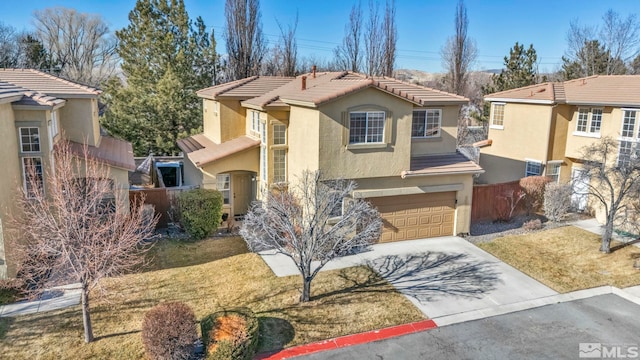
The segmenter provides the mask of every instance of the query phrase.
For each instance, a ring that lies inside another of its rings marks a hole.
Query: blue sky
[[[510,0],[466,0],[469,22],[469,35],[476,41],[479,52],[479,56],[474,68],[479,70],[500,68],[504,57],[516,41],[527,45],[532,43],[537,51],[541,71],[553,71],[559,67],[566,47],[566,33],[571,19],[577,19],[582,24],[597,25],[601,23],[602,15],[610,8],[623,15],[640,13],[640,0],[538,0],[534,1]],[[331,57],[333,49],[341,42],[351,6],[355,0],[261,0],[263,30],[269,41],[276,42],[279,31],[276,20],[283,24],[292,22],[297,11],[300,15],[297,34],[299,54],[327,58]],[[453,34],[453,19],[457,0],[396,0],[398,36],[397,68],[407,68],[435,72],[442,71],[440,51],[448,36]],[[20,30],[31,28],[32,11],[55,6],[73,7],[79,11],[101,14],[114,30],[128,25],[128,14],[135,4],[135,0],[30,0],[19,4],[9,1],[0,1],[0,22],[13,26]],[[191,19],[202,16],[207,26],[215,30],[219,53],[224,53],[224,42],[222,36],[224,24],[224,0],[184,0]],[[365,17],[368,7],[368,0],[362,0]]]

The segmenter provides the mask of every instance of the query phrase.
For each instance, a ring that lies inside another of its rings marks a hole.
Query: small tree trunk
[[[303,276],[303,288],[300,300],[302,302],[306,302],[310,301],[310,289],[312,278],[309,276]]]
[[[88,286],[83,284],[82,289],[81,297],[82,301],[82,312],[83,318],[84,332],[85,342],[88,343],[93,342],[94,338],[93,334],[89,308],[89,295]]]
[[[610,247],[611,239],[613,231],[613,221],[611,220],[612,221],[608,221],[605,227],[602,237],[602,239],[600,251],[604,253],[610,253]]]

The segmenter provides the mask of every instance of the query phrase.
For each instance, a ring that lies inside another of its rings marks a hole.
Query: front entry
[[[232,187],[231,185],[233,210],[234,216],[246,214],[253,199],[252,180],[252,173],[233,173],[232,176]]]
[[[379,242],[387,242],[453,235],[454,230],[455,208],[456,192],[443,192],[441,193],[433,193],[410,195],[404,195],[384,197],[374,197],[368,199],[379,211],[383,220],[383,231]]]

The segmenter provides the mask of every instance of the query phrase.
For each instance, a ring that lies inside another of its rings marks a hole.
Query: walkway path
[[[55,310],[77,305],[80,303],[80,299],[81,291],[80,284],[70,284],[45,290],[40,298],[32,301],[23,301],[16,303],[0,306],[0,317],[10,317],[48,311]]]

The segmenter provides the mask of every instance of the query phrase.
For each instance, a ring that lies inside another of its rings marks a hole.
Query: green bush
[[[25,296],[26,293],[25,282],[19,279],[0,279],[0,305],[3,305],[13,303],[21,299]]]
[[[248,360],[252,359],[256,352],[258,344],[259,323],[257,318],[251,310],[246,308],[239,308],[214,313],[202,319],[201,324],[202,340],[209,360],[224,360],[233,359]],[[235,328],[229,325],[229,321],[225,322],[224,319],[228,320],[234,317],[238,317],[244,320],[243,324],[239,324],[241,328]]]
[[[145,350],[149,358],[153,360],[171,360],[188,359],[192,357],[195,349],[195,342],[197,338],[197,329],[195,323],[196,319],[194,313],[188,305],[180,302],[171,302],[158,305],[147,312],[144,317],[142,327],[142,339]]]
[[[220,191],[203,189],[195,189],[190,191],[182,192],[178,198],[178,203],[182,225],[188,234],[195,239],[203,239],[212,234],[219,226],[221,221],[223,201],[223,197]]]

